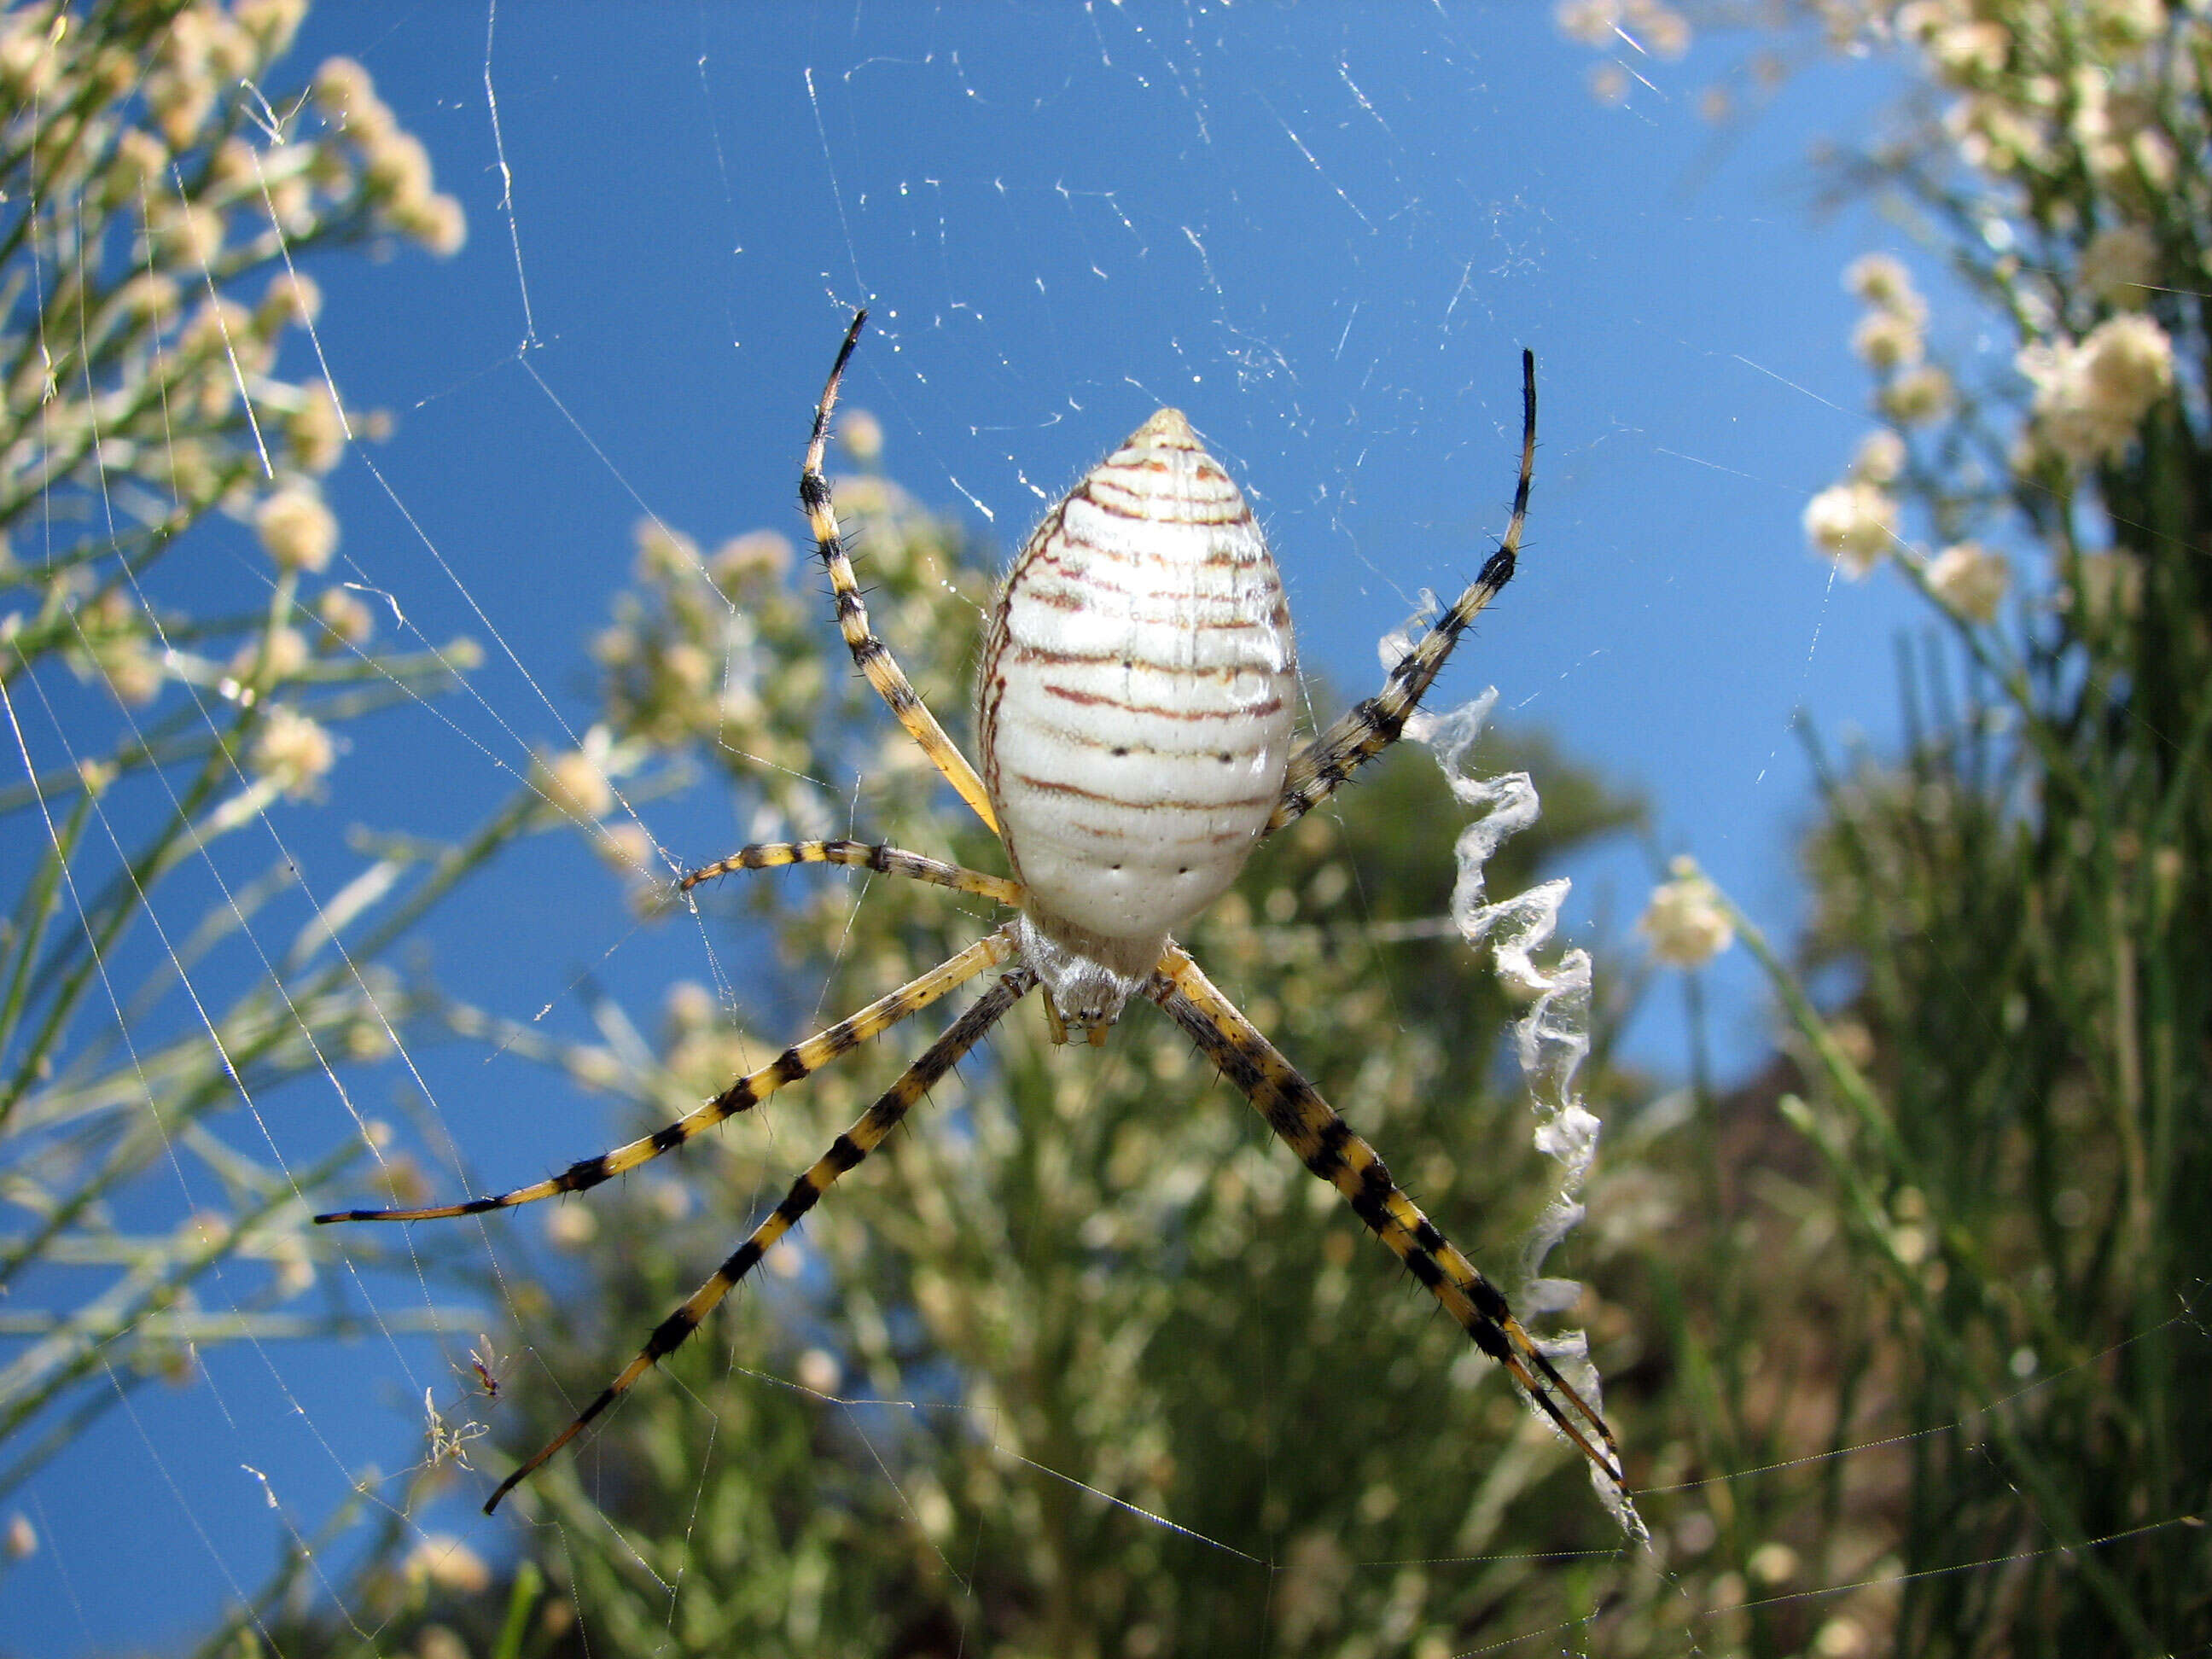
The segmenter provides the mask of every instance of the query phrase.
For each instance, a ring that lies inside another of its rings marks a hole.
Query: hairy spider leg
[[[687,891],[703,882],[742,870],[762,870],[816,863],[865,868],[953,889],[1018,909],[1027,894],[1019,881],[975,871],[895,848],[843,839],[750,844],[725,859],[690,872],[679,881],[678,891]]]
[[[452,1205],[424,1207],[349,1210],[317,1215],[318,1224],[362,1221],[412,1221],[472,1215],[587,1189],[685,1144],[707,1129],[756,1105],[784,1086],[806,1077],[988,969],[1012,960],[1018,951],[1014,927],[1010,923],[844,1020],[786,1049],[770,1064],[740,1078],[699,1109],[647,1136],[574,1164],[552,1178],[528,1186]]]
[[[1170,944],[1147,993],[1237,1086],[1312,1173],[1338,1188],[1359,1219],[1395,1252],[1485,1353],[1502,1365],[1532,1401],[1618,1489],[1626,1492],[1619,1447],[1606,1423],[1536,1346],[1511,1312],[1506,1299],[1395,1184],[1380,1157],[1206,975],[1182,947]],[[1584,1425],[1605,1446],[1601,1453]]]
[[[1533,351],[1522,353],[1524,424],[1522,458],[1511,517],[1504,536],[1474,580],[1417,644],[1390,671],[1382,692],[1359,703],[1291,757],[1282,796],[1261,834],[1273,834],[1331,796],[1360,767],[1400,738],[1406,721],[1451,653],[1462,633],[1497,596],[1514,574],[1531,487],[1536,424],[1536,397]]]
[[[505,1496],[572,1440],[660,1359],[677,1349],[786,1232],[810,1211],[838,1179],[862,1162],[902,1121],[910,1109],[1037,982],[1034,973],[1024,966],[1001,977],[865,1112],[795,1183],[774,1211],[690,1297],[657,1327],[636,1357],[562,1431],[502,1480],[483,1507],[486,1515],[493,1512]]]
[[[856,312],[836,358],[817,410],[799,486],[800,499],[834,591],[840,629],[856,665],[936,768],[995,835],[999,828],[984,786],[975,769],[927,708],[884,642],[873,635],[836,515],[830,483],[822,471],[830,422],[843,375],[868,315],[865,309]]]

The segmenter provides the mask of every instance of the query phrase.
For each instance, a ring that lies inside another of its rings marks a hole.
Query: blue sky
[[[328,889],[348,871],[336,832],[352,818],[452,830],[512,786],[508,770],[589,714],[585,645],[629,574],[630,526],[647,511],[707,543],[761,525],[797,531],[790,501],[811,405],[852,304],[875,311],[847,397],[883,420],[891,476],[1010,550],[1059,490],[1162,402],[1182,407],[1259,505],[1289,583],[1305,663],[1356,695],[1378,680],[1374,646],[1425,587],[1455,590],[1503,528],[1517,442],[1519,348],[1537,353],[1543,410],[1534,506],[1520,577],[1451,666],[1440,702],[1499,685],[1502,711],[1651,801],[1657,850],[1691,853],[1784,938],[1801,910],[1792,842],[1812,811],[1791,715],[1883,739],[1893,728],[1893,641],[1925,617],[1893,579],[1844,586],[1803,550],[1798,515],[1871,424],[1838,273],[1852,253],[1901,241],[1862,211],[1815,219],[1806,150],[1820,135],[1859,135],[1895,88],[1879,67],[1808,65],[1769,110],[1717,135],[1695,112],[1717,58],[1654,69],[1623,109],[1599,107],[1584,88],[1593,55],[1554,39],[1547,7],[772,6],[769,7],[325,7],[293,62],[359,58],[470,214],[462,255],[321,261],[323,350],[349,404],[391,410],[394,435],[330,480],[354,579],[391,594],[424,635],[503,640],[456,719],[360,741],[334,781],[325,825],[286,823]],[[447,1382],[436,1357],[317,1346],[216,1356],[194,1389],[145,1391],[34,1483],[41,1557],[0,1580],[0,1625],[26,1652],[71,1653],[178,1636],[266,1571],[284,1512],[312,1525],[362,1462],[414,1460],[423,1379]],[[570,996],[580,971],[605,975],[647,1024],[669,980],[714,977],[698,940],[641,933],[589,860],[551,847],[522,855],[434,940],[441,975],[520,1018]],[[438,1119],[477,1166],[526,1176],[605,1143],[605,1103],[508,1088],[520,1071],[428,1060]],[[1619,937],[1644,899],[1648,851],[1628,846],[1577,871],[1580,938]],[[275,1132],[290,1158],[327,1152],[349,1121],[334,1102],[290,1094]],[[1716,975],[1723,1053],[1759,1053],[1760,1002],[1740,959]],[[728,828],[693,808],[648,823],[682,857],[718,855]],[[1674,1000],[1660,997],[1635,1042],[1656,1063],[1680,1059]],[[428,1519],[495,1553],[505,1528],[459,1506]],[[234,570],[252,555],[242,531],[219,527],[203,557]]]

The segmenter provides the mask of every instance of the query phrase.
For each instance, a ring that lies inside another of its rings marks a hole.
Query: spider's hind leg
[[[1282,796],[1261,834],[1273,834],[1329,798],[1363,765],[1401,738],[1406,723],[1467,629],[1514,575],[1532,482],[1535,437],[1536,401],[1533,351],[1522,353],[1524,418],[1522,452],[1511,518],[1500,545],[1452,605],[1390,671],[1382,691],[1357,705],[1291,757]]]
[[[1602,1417],[1559,1372],[1512,1314],[1506,1299],[1395,1184],[1380,1157],[1212,982],[1182,948],[1170,945],[1148,994],[1239,1089],[1313,1174],[1337,1187],[1358,1217],[1392,1249],[1485,1353],[1500,1364],[1551,1423],[1621,1492],[1626,1490],[1620,1448]]]
[[[994,834],[999,828],[980,775],[921,700],[885,645],[872,631],[836,515],[830,487],[823,470],[829,426],[843,375],[868,315],[864,308],[855,313],[818,404],[799,485],[800,500],[835,593],[839,627],[856,665],[936,768]]]
[[[317,1224],[372,1221],[411,1221],[469,1216],[588,1189],[690,1142],[713,1126],[758,1104],[775,1091],[814,1073],[979,975],[1012,958],[1019,949],[1010,923],[847,1018],[787,1048],[770,1063],[738,1079],[719,1094],[688,1115],[621,1147],[574,1164],[556,1176],[531,1185],[451,1205],[391,1209],[357,1209],[318,1214]]]
[[[1002,976],[799,1178],[776,1207],[685,1302],[659,1324],[632,1361],[562,1431],[507,1476],[483,1507],[489,1515],[510,1492],[566,1445],[633,1386],[641,1375],[680,1346],[787,1231],[809,1212],[839,1177],[858,1165],[897,1127],[909,1110],[1036,983],[1034,973],[1024,966]]]

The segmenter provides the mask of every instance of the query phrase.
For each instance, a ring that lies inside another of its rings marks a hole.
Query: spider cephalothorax
[[[1176,410],[1161,409],[1050,511],[1012,566],[990,617],[977,688],[981,775],[931,715],[869,623],[822,471],[830,416],[866,313],[854,317],[817,408],[799,488],[854,661],[947,781],[1000,840],[1013,876],[998,877],[891,848],[839,840],[757,844],[688,874],[682,890],[733,871],[814,863],[859,866],[992,899],[1017,915],[948,961],[782,1054],[673,1124],[533,1185],[451,1206],[325,1213],[318,1221],[410,1220],[480,1213],[591,1188],[678,1146],[823,1066],[969,981],[997,969],[994,983],[808,1170],[713,1275],[656,1328],[638,1355],[566,1429],[499,1484],[487,1511],[677,1347],[841,1176],[860,1164],[1017,1001],[1039,987],[1055,1041],[1076,1029],[1099,1043],[1133,997],[1154,1001],[1238,1087],[1314,1174],[1339,1188],[1352,1209],[1609,1482],[1626,1491],[1618,1447],[1601,1416],[1528,1337],[1498,1291],[1395,1183],[1382,1160],[1170,937],[1227,888],[1258,842],[1319,804],[1397,736],[1461,635],[1512,576],[1531,483],[1536,417],[1533,356],[1524,351],[1522,459],[1509,530],[1472,585],[1393,668],[1383,690],[1299,748],[1291,743],[1296,656],[1279,575],[1243,496]]]

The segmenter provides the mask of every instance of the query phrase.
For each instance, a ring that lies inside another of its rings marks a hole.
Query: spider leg
[[[1504,1367],[1528,1397],[1617,1488],[1626,1492],[1619,1445],[1601,1416],[1559,1373],[1515,1318],[1504,1295],[1456,1249],[1394,1182],[1381,1158],[1208,979],[1181,946],[1169,945],[1148,993],[1237,1086],[1314,1174],[1339,1188],[1360,1219],[1387,1244],[1467,1331],[1478,1347]]]
[[[809,1212],[839,1177],[858,1165],[903,1119],[909,1109],[1037,982],[1034,972],[1023,966],[1000,978],[796,1182],[781,1202],[690,1297],[657,1327],[636,1357],[562,1431],[502,1480],[483,1508],[489,1515],[506,1495],[562,1448],[631,1387],[643,1373],[679,1346],[784,1234]]]
[[[800,499],[835,593],[839,626],[855,664],[902,726],[951,786],[995,834],[999,828],[985,788],[975,769],[926,707],[883,641],[873,635],[836,516],[830,484],[822,470],[830,417],[844,373],[867,317],[864,308],[855,313],[817,406],[799,486]]]
[[[811,1074],[978,975],[1012,958],[1018,949],[1011,923],[848,1018],[787,1048],[769,1065],[737,1079],[726,1090],[685,1116],[622,1147],[573,1164],[558,1175],[532,1185],[453,1205],[410,1208],[350,1210],[317,1215],[317,1223],[422,1220],[477,1214],[590,1188],[674,1149],[738,1112],[748,1109],[786,1085]]]
[[[703,882],[741,870],[757,870],[817,863],[861,867],[951,888],[1018,909],[1027,893],[1019,882],[975,871],[893,848],[842,839],[750,844],[723,860],[690,872],[678,884],[678,891],[687,891]]]
[[[1382,692],[1359,703],[1296,753],[1289,764],[1283,794],[1261,834],[1273,834],[1330,797],[1357,769],[1399,738],[1407,719],[1453,651],[1462,634],[1495,598],[1514,574],[1531,485],[1535,435],[1536,399],[1533,352],[1523,350],[1524,446],[1512,513],[1504,539],[1474,580],[1425,636],[1390,671]]]

